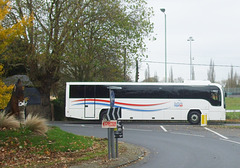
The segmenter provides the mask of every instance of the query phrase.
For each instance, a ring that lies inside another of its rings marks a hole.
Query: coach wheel
[[[100,115],[100,121],[107,120],[107,111],[105,110],[103,110]]]
[[[188,120],[191,124],[199,124],[201,119],[201,117],[200,112],[196,111],[193,111],[189,113]]]

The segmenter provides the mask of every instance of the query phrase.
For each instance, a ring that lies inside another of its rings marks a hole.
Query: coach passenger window
[[[174,90],[173,86],[159,86],[159,90],[158,95],[159,93],[159,98],[175,98]]]
[[[95,86],[93,85],[86,85],[85,88],[85,98],[95,98]]]
[[[221,106],[221,95],[220,90],[211,90],[210,93],[210,103],[214,106]]]
[[[84,86],[82,85],[70,85],[70,93],[69,97],[72,98],[83,98],[84,96]]]
[[[102,85],[96,85],[96,98],[109,98],[109,90],[108,87],[110,86]]]

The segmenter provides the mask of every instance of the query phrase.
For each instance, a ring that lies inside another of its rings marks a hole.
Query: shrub
[[[27,117],[25,122],[24,125],[25,128],[42,135],[46,135],[45,134],[48,130],[48,128],[46,122],[47,120],[43,118],[36,115],[29,114]]]
[[[54,117],[56,121],[61,121],[65,120],[65,99],[58,98],[58,99],[53,100],[52,102],[54,106]]]
[[[7,129],[16,129],[20,127],[20,122],[13,116],[6,115],[5,112],[1,112],[0,115],[0,129],[6,128]]]

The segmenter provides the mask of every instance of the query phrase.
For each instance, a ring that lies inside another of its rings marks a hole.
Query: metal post
[[[138,82],[139,76],[139,72],[138,61],[136,57],[136,73],[135,82]]]
[[[112,128],[108,128],[108,157],[109,159],[114,158],[115,158],[115,152],[114,137],[114,129]],[[123,88],[119,87],[110,86],[109,88],[108,86],[110,98],[110,108],[113,108],[114,106],[115,99],[115,95],[113,91],[113,89],[121,89]]]
[[[127,55],[126,48],[124,48],[124,81],[126,81],[126,57]]]
[[[190,42],[190,80],[192,80],[192,55],[191,42],[195,40],[191,37],[188,38],[190,39],[186,40]]]
[[[110,128],[111,132],[111,141],[110,139],[111,143],[111,154],[112,158],[115,158],[115,152],[114,139],[114,129],[112,128]]]
[[[166,28],[166,13],[164,13],[165,17],[165,82],[167,82],[167,38],[166,35],[167,37]]]
[[[110,128],[108,128],[108,159],[111,159],[111,140],[110,142],[111,137]]]
[[[118,138],[114,138],[116,139],[116,158],[118,158]]]
[[[165,9],[163,8],[159,9],[164,13],[165,17],[165,82],[167,82],[167,37],[166,22],[166,16]]]

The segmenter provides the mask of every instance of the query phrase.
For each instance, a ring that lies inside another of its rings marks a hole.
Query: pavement
[[[78,165],[72,166],[69,168],[87,168],[85,167],[92,168],[115,168],[127,166],[135,163],[136,162],[141,160],[149,154],[149,151],[146,149],[142,147],[131,144],[126,143],[122,142],[118,142],[121,143],[122,147],[126,149],[124,151],[123,153],[119,153],[119,157],[115,159],[105,160],[92,160],[81,163],[81,165]]]

